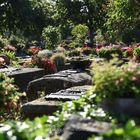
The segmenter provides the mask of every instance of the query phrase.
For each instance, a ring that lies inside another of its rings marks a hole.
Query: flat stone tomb
[[[100,122],[93,119],[85,119],[81,118],[77,117],[79,118],[73,118],[68,121],[65,125],[63,130],[62,131],[62,139],[69,140],[86,140],[94,134],[98,134],[106,132],[110,130],[111,128],[111,124],[107,122]]]
[[[91,86],[77,86],[79,87],[75,87],[64,90],[58,91],[60,92],[53,93],[49,95],[27,103],[22,106],[22,111],[25,117],[33,118],[36,117],[44,115],[51,115],[59,109],[61,110],[62,106],[62,104],[64,101],[77,99],[81,96],[80,95],[84,94],[89,90]]]
[[[67,89],[71,87],[86,85],[90,85],[92,84],[92,80],[91,76],[85,73],[80,72],[73,70],[65,70],[67,71],[62,71],[54,74],[46,75],[43,77],[32,81],[28,84],[27,93],[28,100],[30,101],[34,100],[38,98],[38,91],[45,91],[45,95],[52,94],[50,93],[55,93],[63,89]],[[61,93],[60,93],[61,95],[63,94]]]
[[[73,87],[63,90],[60,91],[55,93],[51,93],[50,95],[45,96],[45,99],[48,100],[72,100],[79,99],[81,95],[85,94],[87,90],[88,91],[91,87],[92,86],[86,86],[88,85],[84,86],[81,86]]]
[[[20,68],[9,67],[5,68],[1,68],[0,70],[0,73],[6,73],[9,77],[14,78],[15,83],[19,88],[21,91],[26,91],[28,83],[31,81],[41,77],[44,76],[44,69],[38,68]]]

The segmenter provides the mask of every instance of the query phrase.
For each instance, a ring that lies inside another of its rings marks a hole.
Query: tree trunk
[[[89,40],[92,48],[93,46],[94,48],[94,41],[93,38],[94,40],[93,32],[93,28],[91,26],[89,29]]]

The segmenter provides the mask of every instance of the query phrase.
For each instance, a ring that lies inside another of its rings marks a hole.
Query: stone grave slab
[[[77,87],[73,87],[63,90],[59,91],[55,93],[51,93],[50,95],[46,95],[45,99],[48,100],[65,100],[63,101],[68,100],[74,100],[79,99],[81,95],[85,94],[87,90],[88,91],[91,87],[92,86],[79,86]]]
[[[62,139],[69,140],[86,140],[94,134],[98,134],[101,133],[108,131],[110,128],[111,130],[111,124],[107,122],[100,122],[93,119],[89,119],[85,118],[85,119],[77,117],[75,117],[71,119],[65,124],[63,131],[62,129]]]
[[[57,73],[49,75],[47,75],[41,78],[31,81],[28,86],[27,93],[28,100],[30,101],[34,100],[38,98],[38,91],[45,91],[45,95],[52,93],[58,92],[59,91],[63,89],[65,89],[76,86],[89,85],[93,84],[92,83],[92,79],[91,76],[86,73],[80,72],[73,70],[68,70],[64,71],[61,71]]]
[[[9,68],[4,68],[0,69],[0,72],[5,73],[10,77],[14,78],[15,82],[15,84],[19,87],[21,91],[26,91],[28,83],[33,80],[41,77],[44,76],[44,69],[36,68],[20,68],[22,69],[11,67],[7,67]]]
[[[77,99],[79,98],[81,94],[85,94],[87,90],[88,91],[91,87],[92,86],[77,86],[79,87],[69,88],[70,89],[63,90],[59,92],[50,94],[50,96],[48,96],[32,101],[27,103],[22,106],[22,111],[25,117],[32,118],[44,115],[51,115],[56,111],[59,109],[61,109],[62,105],[63,102],[69,100]],[[72,93],[73,95],[75,92],[76,97],[74,97],[70,94]],[[66,95],[65,96],[65,92],[63,91],[66,91]],[[59,98],[59,93],[61,94]],[[62,92],[63,94],[60,93]],[[78,95],[77,93],[78,91]],[[71,95],[68,95],[69,94]],[[54,95],[56,96],[53,96]]]
[[[84,70],[87,68],[89,68],[92,62],[92,59],[89,58],[84,56],[85,57],[80,56],[82,57],[74,57],[71,59],[69,61],[73,69],[77,69]]]
[[[22,112],[25,118],[29,118],[32,119],[36,117],[39,117],[45,115],[51,115],[59,109],[61,109],[61,107],[62,103],[58,101],[46,101],[46,99],[44,98],[39,98],[39,99],[29,102],[23,105],[21,111],[22,109]]]

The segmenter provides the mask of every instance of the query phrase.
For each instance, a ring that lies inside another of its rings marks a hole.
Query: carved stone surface
[[[62,71],[55,74],[47,75],[41,78],[31,81],[28,86],[27,93],[28,100],[32,101],[38,97],[37,94],[38,91],[45,91],[45,94],[48,94],[60,91],[60,90],[65,89],[76,86],[89,85],[93,84],[92,83],[92,77],[85,73],[79,73],[78,71],[70,70],[65,70],[67,71]]]
[[[57,101],[46,101],[46,99],[45,98],[41,98],[36,100],[35,100],[31,102],[29,102],[23,105],[21,111],[22,109],[22,112],[25,118],[26,117],[31,118],[31,119],[37,117],[45,115],[52,115],[53,113],[59,109],[61,109],[61,103]]]
[[[96,121],[92,119],[84,119],[77,117],[70,119],[65,125],[63,131],[62,129],[63,136],[62,134],[62,139],[69,140],[86,140],[94,134],[101,133],[108,131],[111,127],[111,124],[106,122],[102,122]]]
[[[74,87],[59,91],[60,92],[53,93],[43,98],[38,99],[30,102],[23,105],[22,109],[23,113],[26,117],[30,117],[31,118],[43,115],[49,115],[55,112],[62,104],[62,102],[69,100],[77,99],[81,96],[80,95],[87,93],[85,92],[87,91],[92,87],[90,86],[77,86],[79,87]]]
[[[4,68],[0,69],[0,72],[5,73],[10,77],[14,78],[15,83],[19,88],[21,91],[26,91],[28,83],[33,80],[41,77],[44,76],[44,69],[36,68],[24,68],[20,69],[12,67],[7,67],[9,68]]]
[[[46,100],[72,100],[79,99],[81,95],[85,94],[91,87],[92,86],[78,86],[76,87],[72,87],[67,89],[61,90],[55,93],[51,93],[50,95],[46,95]]]

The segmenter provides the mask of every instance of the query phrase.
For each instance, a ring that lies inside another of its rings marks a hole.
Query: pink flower
[[[4,64],[5,63],[5,59],[1,57],[0,58],[0,64]]]

